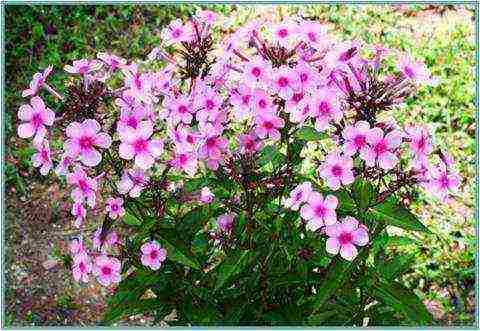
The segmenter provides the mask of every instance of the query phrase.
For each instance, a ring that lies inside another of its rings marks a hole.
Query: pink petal
[[[325,206],[329,209],[336,209],[338,205],[338,199],[333,195],[327,195],[325,198],[324,202]]]
[[[368,130],[366,134],[366,140],[369,144],[374,145],[383,138],[383,132],[380,128],[376,127],[375,128]]]
[[[349,243],[350,244],[347,244],[341,245],[340,249],[340,253],[341,257],[345,259],[345,260],[352,261],[354,260],[358,253],[358,252],[355,246],[354,245]]]
[[[90,119],[86,119],[82,124],[83,133],[89,135],[94,135],[98,132],[99,132],[101,128],[99,123],[95,120]]]
[[[388,170],[393,168],[398,162],[398,158],[393,153],[386,151],[388,152],[386,152],[379,156],[378,163],[379,161],[379,166],[383,169]]]
[[[149,143],[149,150],[154,156],[158,157],[162,154],[164,149],[164,145],[162,140],[151,140]]]
[[[155,160],[154,159],[150,154],[146,153],[140,153],[142,154],[137,154],[135,157],[135,165],[144,170],[148,169],[153,165]]]
[[[79,138],[82,134],[82,127],[78,122],[74,122],[70,124],[69,124],[66,129],[66,135],[71,138]]]
[[[313,219],[309,221],[308,222],[306,225],[306,229],[311,231],[315,231],[322,227],[324,225],[322,221],[319,219]]]
[[[326,225],[334,225],[337,221],[337,219],[336,212],[331,210],[327,210],[324,217],[324,221]]]
[[[32,119],[34,112],[33,108],[29,105],[21,105],[17,114],[18,118],[23,121],[29,121]]]
[[[101,161],[101,153],[96,150],[92,148],[92,149],[87,150],[83,150],[81,153],[80,159],[82,163],[86,166],[91,167],[97,166]]]
[[[135,151],[133,146],[127,143],[123,142],[122,142],[119,147],[119,156],[124,159],[128,160],[132,159],[135,155]]]
[[[334,237],[331,237],[327,239],[326,244],[326,251],[331,254],[335,255],[338,254],[340,247],[340,243],[338,239]]]
[[[53,125],[55,117],[55,113],[51,110],[52,109],[46,108],[44,112],[42,114],[42,118],[46,126],[47,125],[49,126]]]
[[[32,137],[35,133],[35,129],[33,125],[31,123],[27,122],[28,123],[23,123],[19,125],[17,129],[17,133],[20,138],[28,138]]]
[[[347,216],[342,223],[342,228],[344,231],[351,232],[357,229],[358,227],[359,222],[353,217],[349,216]]]
[[[362,227],[360,227],[352,233],[353,237],[353,243],[358,246],[365,246],[369,241],[369,237],[368,232]]]
[[[43,101],[40,97],[36,96],[32,98],[30,102],[33,108],[33,109],[38,110],[43,110],[45,109],[45,105]]]
[[[338,222],[337,224],[326,226],[326,234],[330,237],[338,237],[339,235],[339,229]]]
[[[372,167],[375,165],[376,155],[372,148],[364,148],[360,151],[360,155],[361,159],[363,159],[368,167]]]
[[[108,134],[104,133],[100,133],[96,135],[94,139],[94,144],[102,148],[109,148],[111,144],[112,140],[110,136]]]
[[[312,219],[314,216],[314,212],[312,208],[309,204],[307,204],[302,207],[300,211],[300,214],[303,219],[308,220]]]

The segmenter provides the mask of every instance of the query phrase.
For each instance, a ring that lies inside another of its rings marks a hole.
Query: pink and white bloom
[[[340,252],[340,256],[346,260],[350,261],[354,260],[358,253],[356,246],[365,246],[369,241],[369,237],[367,229],[364,225],[360,224],[356,219],[350,216],[346,216],[343,221],[326,227],[326,233],[329,237],[326,243],[326,249],[328,253],[336,255]]]
[[[196,115],[196,119],[201,122],[211,121],[215,121],[219,114],[223,101],[222,97],[216,92],[210,88],[202,88],[200,93],[196,96],[195,109],[197,110]]]
[[[273,74],[272,83],[272,87],[274,91],[282,98],[286,100],[292,98],[293,94],[301,90],[301,86],[299,78],[294,70],[288,67],[283,66],[280,68],[275,70]]]
[[[100,131],[101,129],[100,125],[96,120],[86,119],[82,123],[74,122],[68,125],[66,129],[66,135],[68,138],[63,145],[67,156],[74,159],[79,157],[81,162],[86,166],[91,167],[97,166],[101,161],[101,153],[95,147],[106,149],[110,147],[112,141],[109,135]]]
[[[342,155],[338,152],[334,151],[327,155],[326,159],[324,163],[320,169],[320,175],[326,182],[328,187],[334,190],[338,190],[341,185],[348,185],[354,182],[354,175],[352,170],[353,166],[353,161],[351,157]]]
[[[399,147],[402,142],[402,134],[395,130],[385,135],[383,131],[380,128],[376,127],[369,130],[366,137],[369,147],[365,148],[360,151],[360,156],[365,162],[367,166],[372,167],[377,164],[380,168],[387,170],[392,169],[399,161],[394,152]]]
[[[300,87],[303,92],[314,92],[317,88],[320,82],[320,76],[318,72],[308,64],[304,61],[300,61],[295,67],[294,70],[298,76],[298,80]]]
[[[115,55],[103,52],[97,54],[97,57],[101,60],[113,71],[119,68],[127,63],[125,59]]]
[[[96,178],[90,178],[81,166],[75,166],[74,172],[67,175],[67,183],[74,186],[71,196],[74,202],[83,203],[85,200],[91,208],[95,207],[96,196],[96,192],[98,188],[98,184]]]
[[[406,137],[409,141],[409,145],[412,152],[414,156],[413,163],[417,166],[421,164],[426,165],[428,164],[428,155],[432,152],[433,148],[430,135],[428,131],[425,127],[413,126],[408,126],[405,130],[407,135]]]
[[[92,239],[93,247],[93,248],[97,250],[101,250],[102,252],[106,252],[107,250],[115,245],[120,242],[117,234],[116,231],[110,231],[102,238],[101,234],[102,232],[102,227],[99,227],[95,232]]]
[[[125,170],[120,181],[118,182],[117,186],[120,194],[126,194],[128,193],[131,198],[135,198],[139,197],[143,189],[147,186],[149,179],[146,173],[143,169],[136,168],[132,169]]]
[[[335,90],[320,89],[316,94],[314,104],[312,111],[311,116],[315,118],[315,129],[320,132],[326,131],[331,121],[338,122],[343,117],[343,113],[338,103]]]
[[[73,257],[73,264],[72,268],[73,278],[78,282],[82,282],[87,283],[89,280],[89,275],[92,271],[92,264],[90,258],[85,251],[82,253],[78,254]]]
[[[66,65],[63,69],[69,73],[74,74],[76,74],[85,75],[101,68],[102,66],[102,62],[96,60],[83,59],[79,60],[73,61],[73,65]]]
[[[220,215],[218,219],[217,220],[217,226],[220,231],[228,235],[230,235],[232,232],[234,225],[234,221],[236,214],[234,213],[229,213],[231,214],[226,214]]]
[[[299,26],[298,30],[298,35],[299,39],[303,41],[307,44],[317,48],[326,44],[325,40],[327,39],[327,28],[323,25],[319,23],[312,21],[305,21]]]
[[[218,167],[218,162],[223,158],[223,154],[227,149],[228,144],[228,140],[221,136],[222,130],[220,127],[216,127],[212,125],[209,125],[203,128],[202,135],[202,143],[198,151],[198,156],[203,159],[207,160],[207,166],[211,169],[216,170]]]
[[[234,116],[238,120],[242,120],[246,118],[252,114],[252,108],[254,103],[253,92],[251,88],[246,85],[242,84],[238,88],[233,90],[230,96],[230,103],[234,106],[233,111]]]
[[[189,25],[184,24],[181,20],[178,19],[171,22],[167,27],[163,29],[161,34],[163,43],[167,46],[177,43],[190,41],[193,37],[193,33]]]
[[[438,84],[437,79],[431,77],[430,71],[426,68],[425,64],[419,61],[415,61],[405,55],[401,55],[397,63],[397,67],[407,79],[411,80],[419,84],[422,84],[434,86]]]
[[[271,113],[275,112],[275,108],[273,106],[273,102],[270,96],[266,94],[264,90],[260,89],[256,89],[253,93],[253,107],[255,111],[256,114],[260,114]]]
[[[24,90],[22,93],[22,97],[30,97],[34,96],[43,88],[47,78],[53,70],[53,66],[49,65],[42,73],[35,73],[29,85],[29,88]]]
[[[117,123],[117,131],[122,132],[128,130],[128,128],[137,129],[142,121],[145,121],[149,119],[149,113],[146,108],[139,106],[141,107],[134,107],[130,109],[122,108],[119,120]]]
[[[195,16],[198,21],[209,25],[213,25],[215,23],[219,16],[216,12],[208,10],[198,10]]]
[[[84,244],[82,238],[75,238],[70,242],[69,247],[70,253],[73,255],[77,255],[86,252]]]
[[[198,159],[196,154],[185,150],[179,149],[176,151],[174,151],[173,158],[169,161],[171,166],[176,169],[183,171],[192,177],[196,174],[198,166]]]
[[[65,176],[67,175],[69,171],[69,167],[74,164],[74,159],[73,159],[64,153],[62,156],[60,161],[55,169],[55,173],[59,176]]]
[[[45,139],[42,145],[37,147],[37,153],[33,154],[31,159],[32,161],[32,165],[37,168],[40,167],[40,173],[44,176],[48,174],[53,165],[48,141],[46,140]]]
[[[293,41],[297,31],[296,27],[297,26],[288,22],[285,22],[283,23],[276,24],[271,27],[271,32],[273,35],[273,41],[279,43],[281,47],[282,46],[286,48],[290,47],[289,46]]]
[[[199,201],[203,204],[209,204],[213,202],[215,195],[211,191],[209,187],[204,187],[201,189]]]
[[[306,226],[310,231],[315,231],[325,225],[331,225],[336,223],[337,219],[336,213],[335,211],[338,205],[338,199],[333,195],[327,195],[324,199],[323,195],[317,192],[313,192],[309,194],[308,202],[300,210],[301,217],[308,222]]]
[[[180,96],[176,98],[165,98],[164,105],[169,111],[167,120],[173,125],[175,125],[181,122],[185,124],[190,124],[192,120],[193,116],[192,117],[193,107],[190,98],[184,96]]]
[[[255,122],[256,124],[255,133],[262,139],[269,137],[273,140],[276,141],[280,139],[281,135],[278,129],[284,127],[285,123],[283,119],[273,114],[266,113],[257,115]]]
[[[152,167],[155,161],[163,152],[163,141],[159,139],[149,139],[153,133],[153,125],[149,122],[142,122],[137,129],[132,129],[126,130],[120,133],[120,137],[121,143],[119,147],[119,156],[124,159],[129,160],[134,158],[136,167],[146,170]]]
[[[450,170],[444,163],[441,163],[437,166],[431,166],[428,172],[429,180],[425,184],[426,190],[443,202],[448,202],[450,193],[454,193],[457,192],[460,184],[460,177],[457,173]]]
[[[82,202],[74,202],[72,206],[71,213],[75,218],[74,224],[76,228],[80,228],[82,225],[86,217],[86,209],[83,204]]]
[[[365,121],[359,121],[353,125],[348,125],[343,131],[342,135],[345,140],[343,151],[345,155],[352,156],[358,151],[359,152],[364,148],[368,147],[367,140],[367,134],[370,129],[369,123]]]
[[[310,195],[313,191],[312,186],[310,182],[304,182],[292,190],[288,199],[284,199],[283,204],[284,207],[295,211],[299,210],[301,204],[308,202]]]
[[[34,145],[39,146],[44,139],[47,132],[45,126],[52,126],[55,118],[55,113],[50,109],[46,107],[43,101],[40,97],[36,96],[30,100],[30,105],[22,105],[17,114],[22,123],[18,125],[17,131],[19,138],[30,138],[34,136],[33,143]]]
[[[252,133],[248,134],[242,134],[238,136],[239,145],[241,154],[242,153],[253,154],[261,149],[263,145],[262,141],[258,139],[258,136]]]
[[[153,270],[158,270],[166,259],[167,255],[167,251],[160,246],[158,242],[152,241],[142,245],[140,250],[142,255],[141,257],[141,261],[143,265],[149,267]]]
[[[107,199],[106,204],[106,211],[111,219],[115,219],[123,217],[125,214],[125,210],[123,207],[123,199],[120,197],[117,198],[111,197]]]
[[[246,62],[242,68],[244,71],[244,79],[248,86],[254,86],[258,83],[261,83],[265,81],[269,80],[272,70],[271,64],[262,58],[258,56],[251,60],[253,61]]]
[[[120,273],[121,269],[121,264],[118,259],[113,257],[109,257],[105,255],[101,255],[96,258],[93,268],[93,272],[97,277],[98,282],[104,286],[108,286],[111,284],[119,283],[121,279]]]

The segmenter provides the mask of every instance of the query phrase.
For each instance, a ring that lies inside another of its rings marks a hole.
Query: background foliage
[[[433,73],[443,82],[437,87],[417,95],[403,111],[396,114],[400,121],[431,123],[434,127],[439,141],[445,141],[448,149],[459,162],[460,171],[464,179],[461,195],[447,207],[421,196],[415,211],[432,231],[432,235],[420,235],[416,233],[397,233],[412,239],[392,245],[391,250],[403,252],[414,261],[402,282],[406,286],[413,289],[423,298],[441,324],[473,324],[473,313],[475,232],[473,212],[475,136],[474,71],[474,58],[473,11],[467,8],[450,6],[431,7],[418,5],[404,6],[376,6],[317,5],[313,6],[285,6],[273,8],[266,7],[218,6],[212,9],[237,17],[298,13],[306,17],[317,19],[329,25],[333,33],[346,39],[361,39],[371,43],[382,43],[389,47],[407,51],[414,56],[424,60]],[[5,19],[6,35],[6,69],[5,112],[6,182],[10,209],[7,213],[7,229],[25,224],[25,215],[16,208],[16,199],[38,199],[28,187],[38,183],[40,191],[51,184],[37,174],[30,165],[31,149],[15,138],[16,111],[22,102],[20,94],[34,73],[52,63],[56,69],[79,57],[95,56],[97,51],[108,50],[127,58],[143,57],[158,43],[161,27],[173,18],[195,12],[193,6],[151,6],[123,5],[119,6],[7,6]],[[19,304],[9,300],[7,315],[12,324],[28,325],[51,324],[52,319],[46,319],[34,309],[18,309]],[[9,243],[7,285],[10,290],[7,294],[13,295],[19,278],[12,271],[19,260],[15,248],[21,241]],[[61,206],[50,201],[46,207],[52,209],[63,227],[71,221],[61,211]],[[60,294],[55,305],[67,309],[83,309],[70,303],[72,294]],[[60,80],[60,69],[53,78]],[[50,246],[45,254],[54,254]],[[27,234],[23,240],[32,240]]]

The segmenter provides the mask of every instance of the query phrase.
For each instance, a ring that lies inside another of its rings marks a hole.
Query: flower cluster
[[[401,128],[393,120],[381,121],[377,114],[394,109],[418,87],[437,83],[423,64],[402,54],[397,60],[398,72],[392,74],[382,69],[382,63],[391,53],[377,46],[371,47],[355,42],[340,42],[329,36],[325,27],[317,22],[298,19],[278,23],[254,21],[230,34],[222,34],[222,40],[215,40],[213,32],[223,32],[220,15],[207,11],[201,11],[186,22],[174,20],[162,32],[162,44],[153,50],[144,61],[130,61],[109,53],[98,53],[98,59],[81,59],[63,68],[78,83],[71,91],[82,90],[62,97],[47,82],[53,67],[36,74],[23,96],[32,98],[19,108],[18,137],[30,139],[37,150],[31,161],[45,176],[55,166],[56,175],[66,177],[72,200],[72,213],[76,227],[85,228],[91,215],[102,216],[104,220],[92,241],[95,252],[87,253],[82,240],[75,239],[73,274],[76,280],[86,281],[92,271],[103,285],[119,282],[120,261],[105,249],[122,246],[122,240],[109,231],[134,205],[147,214],[151,211],[135,204],[140,197],[145,197],[156,215],[164,215],[166,196],[179,193],[168,189],[167,173],[186,178],[223,173],[233,154],[252,161],[267,146],[287,146],[300,128],[310,127],[330,138],[335,148],[325,152],[316,173],[333,192],[349,187],[359,176],[369,181],[389,177],[380,194],[382,199],[418,184],[445,202],[458,187],[460,179],[449,156],[433,147],[431,135],[427,127],[413,125]],[[356,247],[368,244],[368,230],[351,216],[339,221],[335,211],[339,202],[334,194],[323,195],[315,191],[308,181],[296,187],[283,202],[284,207],[298,211],[312,232],[324,227],[328,236],[327,251],[349,260],[355,259]],[[60,132],[52,130],[56,121],[70,120],[67,114],[51,110],[39,95],[44,90],[58,99],[75,100],[80,106],[82,97],[95,100],[95,112],[80,112]],[[142,264],[155,270],[165,262],[166,252],[154,240],[139,247]],[[235,224],[233,213],[218,217],[217,236],[232,235]],[[259,184],[241,180],[241,185],[249,190],[259,186],[271,189],[288,181],[279,176]],[[201,205],[212,204],[215,195],[205,186],[195,199]],[[112,100],[94,95],[99,83],[104,84]],[[51,141],[63,140],[63,149],[51,150]],[[363,55],[373,51],[373,58]]]

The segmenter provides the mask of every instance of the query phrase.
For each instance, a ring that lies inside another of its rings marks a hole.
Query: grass
[[[475,225],[473,216],[474,200],[475,120],[475,53],[473,9],[466,7],[419,5],[399,6],[371,5],[319,5],[305,6],[289,5],[274,8],[270,12],[283,14],[294,13],[323,22],[341,39],[358,39],[371,44],[380,42],[390,48],[408,52],[416,58],[424,60],[434,75],[441,79],[441,84],[435,87],[424,89],[407,103],[406,107],[393,115],[400,121],[428,123],[434,128],[437,141],[458,160],[458,168],[463,177],[462,191],[452,203],[445,206],[425,196],[413,207],[435,235],[417,238],[418,244],[397,248],[416,255],[416,261],[405,281],[411,288],[416,288],[424,299],[439,302],[443,314],[441,319],[452,325],[471,325],[474,320],[470,302],[474,288]],[[35,72],[51,64],[60,72],[65,64],[81,57],[94,57],[98,51],[110,51],[127,58],[143,58],[159,41],[159,31],[170,19],[190,14],[196,9],[188,5],[169,6],[149,5],[93,6],[6,6],[6,133],[7,162],[6,171],[7,187],[13,187],[20,193],[26,189],[25,177],[39,180],[29,161],[32,150],[15,137],[16,111],[23,101],[20,95]],[[266,15],[270,7],[262,6],[258,8],[234,6],[235,14],[226,4],[212,8],[226,14],[244,16]],[[51,83],[57,87],[63,76],[58,74]]]

